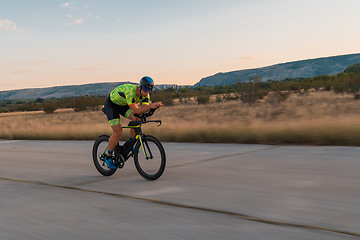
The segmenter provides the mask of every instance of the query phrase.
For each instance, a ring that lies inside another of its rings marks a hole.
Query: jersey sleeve
[[[127,96],[126,99],[128,105],[130,106],[136,104],[136,102],[135,98],[131,96]]]

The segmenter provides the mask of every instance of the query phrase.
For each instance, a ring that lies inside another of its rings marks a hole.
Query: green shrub
[[[73,110],[77,112],[84,111],[85,111],[89,109],[94,110],[96,110],[98,106],[103,104],[105,100],[102,97],[98,96],[85,95],[85,96],[76,97],[72,99],[71,103],[73,108],[76,108]]]
[[[161,100],[164,105],[167,106],[174,106],[174,100],[171,98],[165,98]]]
[[[290,93],[288,92],[277,92],[277,94],[279,98],[280,101],[285,101],[290,95]]]
[[[238,93],[230,94],[232,93],[228,93],[224,95],[223,98],[224,99],[228,101],[234,100],[238,100],[240,99],[240,95]]]
[[[350,72],[356,73],[360,73],[360,63],[356,63],[348,67],[343,71],[346,73],[352,73]]]
[[[210,96],[208,95],[202,95],[197,97],[197,102],[200,104],[204,104],[209,103],[210,99]]]
[[[261,90],[257,92],[257,98],[261,100],[261,99],[265,99],[263,98],[269,94],[269,92],[265,90]]]
[[[55,103],[53,102],[43,102],[42,105],[43,109],[45,113],[52,113],[57,109]]]
[[[174,105],[174,101],[173,100],[176,96],[177,95],[173,92],[157,91],[153,93],[152,93],[150,97],[150,99],[152,102],[156,102],[160,101],[166,106],[172,106]]]
[[[326,85],[324,89],[326,90],[324,91],[329,91],[333,88],[332,87],[331,85]]]
[[[24,104],[16,105],[15,107],[15,111],[36,111],[41,109],[41,106],[39,104],[31,103],[26,103]]]

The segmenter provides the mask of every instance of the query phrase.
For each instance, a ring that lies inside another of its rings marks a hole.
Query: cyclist
[[[122,134],[122,128],[120,119],[120,115],[129,119],[132,121],[138,121],[139,119],[134,116],[135,113],[140,114],[147,112],[148,110],[158,108],[162,106],[162,102],[156,102],[149,104],[150,98],[149,93],[153,90],[154,86],[154,82],[152,78],[145,76],[140,81],[139,86],[131,84],[124,84],[119,86],[112,91],[107,97],[105,101],[104,108],[111,127],[113,132],[108,142],[108,152],[106,157],[105,155],[105,161],[108,167],[112,169],[116,169],[116,166],[114,165],[112,155],[120,138]],[[135,130],[131,128],[130,133],[130,141],[135,135]],[[142,106],[139,108],[137,103],[141,103]]]

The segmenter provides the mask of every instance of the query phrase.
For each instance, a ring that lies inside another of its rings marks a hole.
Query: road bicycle
[[[156,180],[162,175],[165,169],[166,159],[165,151],[160,141],[152,135],[145,135],[142,131],[141,125],[147,123],[152,122],[159,123],[158,127],[162,124],[161,120],[147,120],[147,118],[153,115],[156,109],[150,109],[149,111],[140,115],[135,113],[135,117],[140,118],[140,121],[130,121],[128,125],[121,128],[131,128],[135,129],[135,136],[132,140],[128,140],[122,145],[118,143],[114,152],[113,155],[114,164],[117,168],[115,169],[108,168],[104,160],[107,153],[109,137],[108,135],[102,135],[98,137],[94,143],[92,153],[94,163],[97,170],[104,176],[110,176],[114,174],[118,168],[123,169],[125,163],[130,157],[134,158],[135,167],[140,175],[147,180]],[[134,145],[136,148],[132,152]]]

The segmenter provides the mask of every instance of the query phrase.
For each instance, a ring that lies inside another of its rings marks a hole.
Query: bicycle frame
[[[126,149],[122,148],[124,147],[120,145],[119,144],[116,150],[116,154],[122,155],[124,163],[125,162],[133,155],[133,153],[129,154],[136,143],[138,141],[140,142],[144,155],[147,160],[153,158],[150,150],[148,146],[147,147],[148,151],[146,151],[142,139],[142,138],[146,136],[142,133],[142,127],[141,129],[142,122],[140,121],[131,121],[128,126],[122,126],[122,128],[127,128],[136,130],[135,131],[135,136]],[[151,122],[156,122],[160,123],[158,126],[162,125],[160,120],[146,121],[146,118],[144,123]],[[103,153],[103,155],[105,155],[108,148],[107,146]]]
[[[131,150],[138,140],[140,140],[141,145],[144,150],[142,139],[141,141],[143,135],[141,127],[141,122],[139,121],[131,121],[128,126],[124,126],[121,128],[127,128],[134,129],[136,134],[132,141],[130,143],[127,148],[122,150],[122,154],[125,159],[125,161],[130,157],[132,156],[132,152],[130,155]],[[146,155],[145,156],[146,158]]]
[[[145,141],[147,148],[150,155],[150,157],[148,156],[143,143],[142,138],[146,136],[142,132],[141,126],[143,123],[154,122],[159,123],[158,127],[162,124],[161,120],[147,120],[147,117],[152,116],[156,109],[151,109],[147,114],[145,113],[141,115],[137,114],[133,114],[136,116],[134,117],[140,118],[141,121],[130,121],[128,125],[129,126],[124,126],[121,128],[132,128],[135,130],[135,134],[136,134],[134,138],[130,144],[127,148],[128,149],[123,149],[123,153],[124,161],[125,161],[134,154],[129,154],[129,153],[134,145],[135,145],[137,141],[140,141],[141,146],[143,150],[144,155],[147,160],[153,158],[152,154],[149,147]]]

